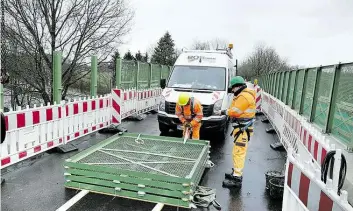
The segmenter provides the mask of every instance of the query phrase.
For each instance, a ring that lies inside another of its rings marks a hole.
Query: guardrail
[[[159,97],[161,93],[161,89],[157,88],[142,90],[127,90],[117,89],[113,90],[112,94],[95,98],[82,99],[71,102],[67,102],[63,101],[59,104],[43,106],[31,108],[27,107],[24,111],[19,107],[17,111],[11,111],[4,114],[7,127],[6,130],[6,137],[4,143],[0,145],[1,149],[1,169],[5,168],[33,156],[59,146],[66,144],[79,138],[107,127],[112,124],[119,125],[123,119],[135,114],[141,114],[156,109],[159,102]],[[115,99],[118,95],[118,100]]]

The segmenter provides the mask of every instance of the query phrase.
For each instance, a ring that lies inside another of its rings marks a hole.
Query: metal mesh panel
[[[136,88],[136,80],[135,80],[137,72],[137,63],[133,61],[123,60],[122,59],[121,76],[121,86],[123,89]]]
[[[308,71],[306,83],[305,97],[304,102],[303,112],[303,116],[307,117],[309,118],[311,113],[313,100],[315,85],[317,70],[315,69],[309,69]]]
[[[179,142],[158,141],[156,140],[143,138],[143,142],[136,142],[135,138],[127,137],[121,137],[117,140],[87,156],[78,162],[93,165],[97,165],[105,167],[149,173],[163,175],[184,177],[188,176],[195,165],[197,165],[198,160],[197,160],[204,147],[205,146],[200,145],[179,144],[181,143]]]
[[[294,88],[295,80],[297,72],[298,71],[292,71],[290,75],[289,93],[289,96],[288,105],[292,106],[293,99],[294,95]]]
[[[353,138],[352,140],[353,134],[353,91],[352,87],[353,77],[353,64],[341,65],[341,72],[339,80],[338,91],[336,102],[336,107],[335,107],[333,123],[332,129],[332,133],[348,144],[349,146],[353,146]]]
[[[163,64],[161,71],[162,71],[161,74],[161,78],[163,79],[167,79],[169,75],[169,67],[164,65]]]
[[[137,89],[145,89],[149,88],[149,84],[150,70],[150,65],[147,63],[139,63],[139,74],[137,86]]]
[[[280,72],[282,73],[279,73],[279,83],[278,90],[279,88],[278,93],[278,94],[277,98],[281,100],[282,96],[283,86],[284,72]]]
[[[288,89],[289,81],[290,72],[285,72],[284,85],[284,87],[283,92],[284,90],[282,102],[286,102],[287,100]]]
[[[334,66],[328,66],[330,67],[326,67],[322,68],[322,72],[319,84],[318,99],[316,110],[314,118],[314,123],[315,123],[323,128],[325,127],[328,113],[331,94],[333,82],[334,72]]]
[[[151,83],[151,87],[159,87],[160,83],[162,67],[160,66],[162,65],[158,65],[154,64],[152,66],[152,72]]]
[[[275,97],[278,98],[280,89],[280,73],[276,73],[276,84]]]
[[[295,100],[294,109],[297,111],[299,111],[300,107],[301,99],[303,90],[301,89],[303,89],[303,85],[304,81],[305,70],[299,70],[296,87]]]

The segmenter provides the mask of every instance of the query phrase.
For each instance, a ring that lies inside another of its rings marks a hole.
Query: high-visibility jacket
[[[181,122],[184,123],[185,121],[189,121],[191,124],[193,126],[197,124],[201,123],[201,122],[203,115],[203,110],[201,103],[196,99],[192,97],[190,98],[190,102],[188,105],[182,106],[180,106],[177,102],[175,112]]]
[[[245,88],[243,91],[236,96],[234,96],[233,100],[230,107],[227,111],[227,115],[233,118],[235,118],[239,120],[244,119],[250,119],[255,117],[256,111],[256,103],[255,98],[256,94],[255,91],[251,90],[252,89]]]

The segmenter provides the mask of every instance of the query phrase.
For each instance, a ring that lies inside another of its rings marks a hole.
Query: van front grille
[[[176,103],[171,102],[167,102],[166,100],[165,106],[165,110],[167,114],[175,114],[175,111]],[[213,105],[202,105],[203,109],[203,115],[204,117],[208,117],[212,116],[213,112]]]

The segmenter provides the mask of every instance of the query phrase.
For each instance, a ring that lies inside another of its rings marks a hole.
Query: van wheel
[[[219,140],[224,140],[226,137],[228,130],[227,131],[228,127],[228,124],[226,124],[225,127],[220,130],[217,134],[217,138],[221,139]]]

